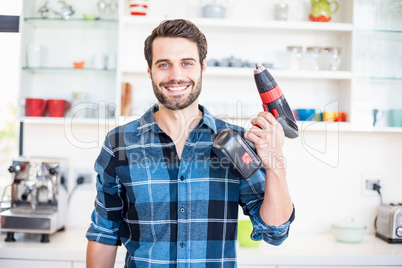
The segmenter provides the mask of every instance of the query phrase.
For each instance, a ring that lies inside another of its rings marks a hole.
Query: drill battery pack
[[[239,134],[235,132],[230,129],[225,129],[218,134],[215,139],[213,143],[213,150],[218,157],[222,161],[229,161],[236,170],[246,179],[250,178],[255,172],[261,168],[262,162],[256,152],[246,140],[242,138]]]

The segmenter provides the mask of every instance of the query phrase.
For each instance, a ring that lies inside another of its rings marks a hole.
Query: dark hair
[[[197,44],[200,61],[201,65],[207,54],[207,41],[205,35],[200,31],[196,25],[191,22],[187,20],[181,19],[177,19],[173,20],[167,20],[163,21],[160,25],[153,30],[150,36],[148,36],[144,43],[144,52],[145,58],[150,69],[152,65],[152,49],[153,41],[158,37],[185,38]]]

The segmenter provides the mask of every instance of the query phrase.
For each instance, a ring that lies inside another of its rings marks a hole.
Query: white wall
[[[362,193],[362,181],[364,176],[371,177],[377,177],[381,179],[383,200],[386,203],[402,201],[400,191],[402,187],[400,159],[402,159],[402,144],[401,133],[339,132],[339,146],[332,139],[333,145],[327,145],[327,151],[334,156],[339,155],[339,162],[329,161],[330,165],[322,161],[325,157],[312,156],[308,150],[314,148],[324,153],[325,137],[325,132],[308,132],[304,134],[309,148],[305,148],[300,139],[286,141],[286,150],[288,165],[288,180],[293,200],[297,209],[296,220],[293,228],[294,232],[304,233],[325,232],[329,230],[331,224],[343,220],[348,217],[353,217],[356,221],[366,224],[371,232],[373,232],[373,225],[376,209],[380,202],[379,195],[374,192],[368,196]]]

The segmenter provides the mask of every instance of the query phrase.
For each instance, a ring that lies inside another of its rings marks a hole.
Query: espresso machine
[[[67,208],[68,198],[67,181],[68,165],[66,161],[61,159],[29,158],[14,159],[8,171],[13,175],[13,181],[11,187],[11,208],[0,213],[1,229],[2,232],[8,232],[4,241],[8,242],[16,241],[13,234],[16,232],[41,234],[41,242],[49,242],[49,235],[58,231],[64,229],[67,218]]]

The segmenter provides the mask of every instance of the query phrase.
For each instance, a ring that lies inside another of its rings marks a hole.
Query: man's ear
[[[202,62],[202,66],[201,64],[202,68],[202,74],[203,76],[206,70],[207,65],[207,61],[205,57]]]
[[[150,79],[151,77],[151,70],[149,66],[147,67],[147,71],[148,73]]]

